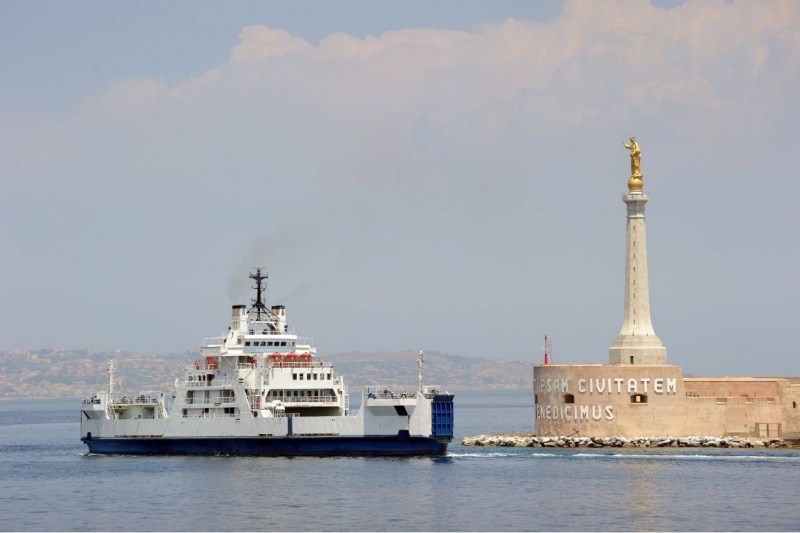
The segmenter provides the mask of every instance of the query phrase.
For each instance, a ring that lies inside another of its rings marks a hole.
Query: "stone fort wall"
[[[534,366],[534,421],[536,436],[562,436],[621,437],[666,436],[684,437],[701,435],[716,436],[780,437],[789,438],[800,434],[800,380],[794,381],[784,378],[683,378],[681,368],[673,365],[556,365]]]

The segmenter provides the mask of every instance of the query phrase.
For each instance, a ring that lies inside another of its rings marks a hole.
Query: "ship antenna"
[[[261,275],[261,268],[256,268],[256,273],[248,276],[255,281],[257,285],[252,288],[256,289],[256,299],[252,300],[252,306],[248,312],[249,313],[255,311],[256,313],[256,321],[262,321],[262,312],[265,317],[272,315],[267,309],[264,303],[264,296],[263,294],[266,289],[266,285],[265,280],[269,279],[267,274]]]
[[[107,361],[107,369],[109,377],[109,386],[108,388],[109,396],[113,396],[114,380],[114,359]]]
[[[418,356],[418,390],[421,395],[423,392],[423,380],[424,358],[424,352],[420,348]]]

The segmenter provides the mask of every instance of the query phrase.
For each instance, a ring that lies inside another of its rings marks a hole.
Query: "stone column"
[[[609,364],[666,365],[666,349],[655,333],[651,322],[649,298],[645,220],[644,210],[650,196],[641,191],[642,183],[641,176],[636,179],[632,176],[628,183],[630,192],[622,197],[627,207],[626,253],[624,307],[623,322],[619,335],[609,350]]]

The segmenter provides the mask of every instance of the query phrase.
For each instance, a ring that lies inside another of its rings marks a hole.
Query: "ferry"
[[[333,370],[333,365],[318,358],[312,339],[299,336],[288,327],[285,305],[264,305],[267,275],[259,268],[249,276],[255,283],[256,296],[250,307],[234,304],[228,333],[204,340],[199,359],[186,366],[182,377],[176,378],[171,391],[144,391],[127,397],[114,392],[114,360],[107,362],[108,387],[82,402],[80,432],[90,454],[172,455],[334,456],[445,456],[454,432],[454,395],[437,387],[423,384],[424,352],[418,352],[418,385],[399,389],[381,385],[363,387],[358,407],[352,409],[344,378]]]

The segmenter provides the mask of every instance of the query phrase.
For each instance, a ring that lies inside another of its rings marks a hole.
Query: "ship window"
[[[299,374],[299,379],[302,380],[304,379],[304,374]]]
[[[267,346],[272,346],[273,344],[273,342],[272,341],[268,341]]]
[[[311,380],[311,375],[309,372],[307,375],[307,379],[310,380]]]
[[[331,379],[331,375],[329,372],[327,375],[327,379],[329,380]]]
[[[250,346],[251,345],[250,341],[249,341],[245,342],[246,347],[247,346]]]
[[[281,344],[281,346],[286,346],[286,341],[282,341]]]
[[[266,345],[265,341],[261,341],[260,344],[260,346],[264,346]]]
[[[313,379],[316,380],[318,379],[318,374],[314,373],[313,375]]]

